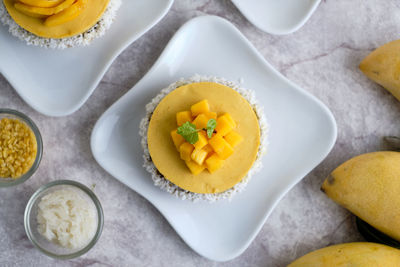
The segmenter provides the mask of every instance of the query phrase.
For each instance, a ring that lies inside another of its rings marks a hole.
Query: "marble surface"
[[[83,107],[72,115],[61,118],[46,117],[38,113],[24,103],[5,79],[0,74],[0,107],[14,108],[28,114],[38,125],[43,135],[45,151],[42,162],[36,174],[24,184],[13,188],[0,189],[0,266],[283,266],[305,253],[332,244],[362,240],[355,227],[354,216],[328,199],[319,189],[324,178],[339,164],[353,156],[361,153],[385,149],[381,137],[385,135],[400,135],[400,104],[394,97],[362,75],[356,66],[374,48],[397,38],[400,27],[400,2],[396,0],[323,0],[309,22],[296,33],[284,36],[275,36],[259,31],[245,19],[229,0],[176,0],[171,10],[164,19],[117,58],[94,93]],[[256,47],[267,60],[288,78],[319,98],[332,110],[338,125],[338,141],[329,156],[286,195],[275,209],[250,247],[239,257],[229,262],[221,263],[212,262],[196,254],[184,243],[155,208],[144,199],[106,173],[94,160],[89,147],[90,133],[97,119],[106,109],[133,86],[150,68],[176,30],[188,19],[205,14],[214,14],[225,18],[234,23]],[[44,256],[32,246],[25,234],[23,226],[23,214],[26,203],[34,191],[40,186],[55,179],[74,179],[87,185],[96,184],[95,192],[101,200],[105,213],[105,228],[97,245],[87,254],[77,259],[66,261],[59,261]]]

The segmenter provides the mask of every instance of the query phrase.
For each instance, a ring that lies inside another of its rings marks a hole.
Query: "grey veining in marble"
[[[386,91],[363,76],[357,68],[360,61],[374,48],[399,37],[400,23],[400,2],[396,0],[323,0],[309,22],[296,33],[284,36],[274,36],[258,30],[243,17],[229,0],[176,0],[172,8],[165,18],[117,58],[88,102],[74,114],[63,118],[52,118],[41,115],[28,106],[15,92],[8,82],[0,75],[0,107],[14,108],[31,116],[37,123],[43,135],[45,149],[43,159],[38,171],[29,181],[17,187],[0,190],[0,266],[283,266],[305,253],[331,244],[362,240],[355,227],[354,216],[328,199],[319,189],[324,178],[339,164],[353,156],[366,152],[385,149],[381,139],[382,135],[400,135],[400,103]],[[338,123],[338,141],[329,156],[286,195],[275,209],[250,247],[238,258],[222,264],[210,261],[196,254],[184,243],[155,208],[140,196],[110,176],[95,162],[89,147],[90,133],[97,119],[108,107],[132,87],[153,64],[175,31],[190,18],[210,13],[223,17],[234,23],[256,47],[267,60],[288,78],[323,101],[332,111]],[[25,234],[23,226],[23,212],[29,197],[40,185],[55,179],[72,179],[80,181],[87,185],[96,184],[95,192],[101,200],[105,213],[105,227],[99,243],[87,254],[77,259],[66,261],[57,261],[44,256],[31,245]]]

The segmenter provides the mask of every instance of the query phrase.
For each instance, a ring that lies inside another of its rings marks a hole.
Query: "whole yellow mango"
[[[333,171],[324,182],[321,189],[329,197],[378,230],[395,239],[400,240],[400,152],[394,152],[385,151],[363,154],[353,158],[342,164]]]
[[[382,86],[386,89],[392,94],[400,101],[400,40],[396,40],[388,43],[378,48],[368,55],[361,63],[359,67],[362,72],[369,78]]]
[[[393,267],[400,266],[400,250],[385,245],[365,242],[357,242],[355,243],[350,243],[335,245],[320,249],[305,255],[287,266],[290,267],[346,267],[350,266],[369,267]]]

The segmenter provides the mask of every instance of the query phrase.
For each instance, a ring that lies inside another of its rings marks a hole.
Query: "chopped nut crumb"
[[[4,118],[0,120],[0,178],[13,178],[15,179],[20,177],[30,170],[35,160],[37,151],[37,145],[36,138],[32,130],[24,123],[17,119]]]

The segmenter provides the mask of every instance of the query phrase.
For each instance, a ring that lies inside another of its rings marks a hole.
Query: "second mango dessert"
[[[101,37],[110,26],[116,16],[116,12],[121,4],[121,0],[0,0],[0,22],[9,27],[9,32],[16,37],[24,41],[29,45],[35,45],[50,48],[58,48],[60,49],[72,47],[89,45],[96,38]]]
[[[145,168],[151,173],[154,183],[166,191],[182,199],[214,201],[222,199],[229,199],[236,193],[244,189],[252,175],[261,168],[261,157],[265,153],[267,145],[267,125],[263,109],[258,104],[252,91],[240,88],[237,84],[219,78],[197,76],[187,80],[181,80],[162,90],[146,107],[147,115],[142,121],[140,127],[140,133],[144,150]]]

